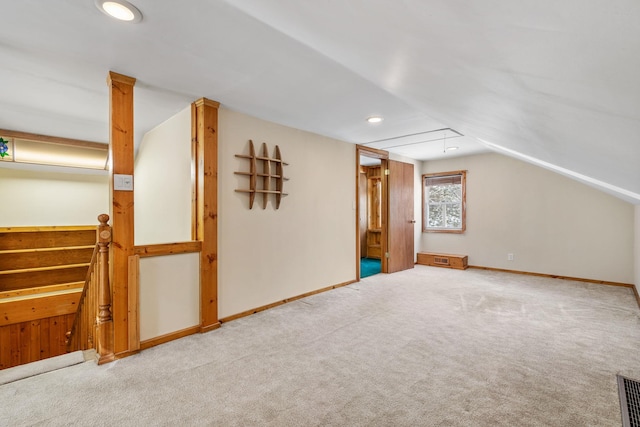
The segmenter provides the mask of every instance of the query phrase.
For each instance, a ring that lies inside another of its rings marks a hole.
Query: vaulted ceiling
[[[640,3],[636,0],[519,0],[460,1],[456,0],[320,0],[192,0],[185,2],[162,0],[133,0],[144,16],[137,25],[114,21],[96,9],[93,0],[23,1],[1,2],[0,13],[0,128],[103,142],[108,140],[108,104],[105,78],[109,70],[136,77],[136,139],[201,96],[214,99],[229,108],[278,123],[356,143],[371,143],[402,155],[423,160],[495,150],[565,174],[640,205]],[[385,118],[375,126],[364,121],[374,114]],[[444,153],[444,145],[458,145],[458,151]]]

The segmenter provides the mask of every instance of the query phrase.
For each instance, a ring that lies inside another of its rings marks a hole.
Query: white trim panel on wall
[[[140,340],[144,341],[194,326],[200,325],[199,298],[199,252],[173,255],[141,258],[139,271],[140,279]]]

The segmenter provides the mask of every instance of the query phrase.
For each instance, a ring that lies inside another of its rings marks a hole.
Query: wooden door
[[[387,183],[388,193],[388,250],[389,256],[387,261],[388,273],[414,268],[414,189],[413,164],[389,160],[388,165],[389,174]]]

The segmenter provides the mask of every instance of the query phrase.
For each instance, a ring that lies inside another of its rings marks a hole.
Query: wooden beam
[[[131,349],[129,337],[130,323],[137,323],[139,319],[131,318],[129,303],[131,298],[128,287],[128,257],[133,255],[134,241],[134,191],[122,191],[114,189],[114,174],[134,175],[134,140],[133,99],[135,79],[113,72],[109,72],[107,83],[109,88],[110,112],[110,125],[109,146],[111,163],[110,172],[110,182],[111,204],[110,215],[112,223],[113,236],[111,247],[111,279],[113,298],[114,354],[128,353]]]
[[[182,242],[162,244],[145,245],[141,246],[135,246],[134,253],[140,257],[144,257],[161,256],[177,254],[199,252],[202,247],[202,242],[198,241],[191,241],[189,242]]]
[[[197,151],[198,144],[197,143],[197,112],[195,103],[191,103],[191,108],[191,183],[191,240],[194,241],[198,239],[197,234],[198,213],[197,196],[198,183],[197,178],[197,160],[198,156]]]
[[[218,318],[217,277],[217,196],[218,114],[219,103],[202,98],[195,102],[196,162],[196,237],[202,244],[200,264],[200,316],[201,320],[200,329],[202,333],[217,328],[221,325]]]

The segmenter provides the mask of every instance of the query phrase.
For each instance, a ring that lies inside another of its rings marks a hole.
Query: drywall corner
[[[637,291],[640,291],[640,205],[635,205],[634,208],[634,266],[634,282]]]

